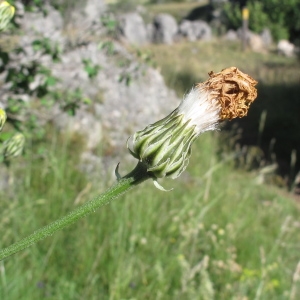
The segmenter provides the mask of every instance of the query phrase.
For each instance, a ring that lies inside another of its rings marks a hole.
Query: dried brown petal
[[[254,86],[258,83],[248,75],[242,72],[235,67],[231,67],[224,69],[219,73],[215,73],[211,72],[209,74],[210,78],[206,82],[198,84],[197,88],[206,90],[210,90],[211,99],[217,99],[221,107],[220,112],[220,120],[230,119],[228,120],[238,117],[240,118],[246,116],[250,105],[255,99],[257,96],[257,91]]]

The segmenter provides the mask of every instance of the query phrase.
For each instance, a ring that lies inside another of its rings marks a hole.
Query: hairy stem
[[[4,249],[0,250],[0,261],[6,258],[11,255],[16,253],[51,235],[69,225],[74,223],[78,220],[95,211],[95,210],[121,195],[140,183],[150,178],[149,174],[147,172],[145,165],[139,162],[133,171],[127,175],[119,179],[118,182],[102,194],[79,207],[72,211],[68,214],[53,222],[48,225],[39,229],[30,235],[11,245]]]

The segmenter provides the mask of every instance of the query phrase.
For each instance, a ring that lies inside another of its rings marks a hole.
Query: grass
[[[206,80],[209,71],[218,72],[223,69],[230,66],[235,66],[254,77],[259,83],[264,85],[293,84],[297,83],[299,79],[299,64],[296,59],[279,56],[275,53],[257,53],[249,51],[241,52],[241,44],[234,42],[228,42],[216,39],[210,42],[203,41],[178,43],[171,46],[167,45],[150,45],[142,49],[146,52],[151,53],[153,62],[159,67],[166,81],[167,85],[176,91],[179,96],[186,92],[188,88],[196,83]]]
[[[147,7],[147,12],[153,15],[155,15],[161,13],[166,13],[171,15],[178,21],[185,17],[194,9],[198,7],[203,6],[208,4],[208,0],[201,0],[203,1],[191,2],[181,2],[153,4],[149,4],[145,7]]]
[[[234,152],[230,149],[219,154],[222,135],[218,132],[203,134],[193,146],[193,154],[186,172],[177,181],[165,180],[160,183],[166,188],[174,188],[173,192],[165,193],[157,190],[150,180],[71,227],[0,263],[0,300],[81,299],[122,300],[145,299],[206,299],[260,300],[279,299],[296,300],[300,298],[299,264],[300,242],[300,206],[286,190],[270,185],[258,184],[258,171],[247,172],[235,168]],[[280,126],[285,121],[287,141],[298,140],[297,121],[299,66],[296,60],[280,57],[274,54],[261,54],[239,51],[239,44],[215,42],[182,43],[171,46],[160,45],[150,46],[140,50],[152,53],[152,60],[161,70],[167,83],[181,96],[196,82],[205,80],[209,71],[218,71],[233,64],[259,80],[259,97],[242,126],[246,140],[258,144],[258,133],[262,142],[268,144],[268,138],[280,132]],[[79,202],[87,201],[108,187],[109,179],[99,176],[91,182],[77,168],[81,145],[53,131],[43,145],[26,146],[26,156],[13,162],[9,171],[9,190],[0,190],[0,248],[4,247],[68,212]],[[263,110],[267,111],[266,123],[263,129],[259,132],[259,118]],[[38,151],[40,146],[46,149],[41,156]],[[294,130],[289,129],[289,121],[293,122]],[[278,123],[276,131],[271,129]]]
[[[292,280],[299,258],[299,206],[282,191],[274,187],[255,184],[256,175],[233,170],[231,158],[217,160],[216,153],[218,134],[204,134],[194,146],[194,153],[187,171],[178,181],[166,180],[162,183],[166,188],[175,187],[174,191],[166,193],[157,190],[150,181],[71,227],[0,263],[0,299],[194,299],[250,299],[289,299],[291,291],[295,291],[294,300],[300,296],[300,284]],[[48,153],[42,158],[34,158],[35,148],[28,155],[32,159],[22,163],[16,162],[12,167],[10,176],[18,182],[12,188],[13,195],[9,197],[2,193],[0,204],[0,223],[1,247],[7,245],[71,210],[78,195],[90,183],[72,165],[79,154],[71,152],[76,148],[71,141],[62,142],[54,133]],[[105,188],[105,179],[102,186],[93,186],[93,191],[81,200],[85,201]]]

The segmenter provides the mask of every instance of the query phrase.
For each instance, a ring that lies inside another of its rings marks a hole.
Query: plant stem
[[[132,171],[127,175],[118,180],[119,181],[102,194],[79,207],[72,211],[68,214],[53,222],[48,225],[39,229],[32,234],[11,245],[4,249],[0,250],[0,261],[6,258],[11,255],[16,253],[53,234],[57,231],[62,229],[67,226],[74,223],[78,220],[95,211],[95,210],[121,195],[140,183],[151,177],[147,172],[145,165],[139,162],[133,171]]]

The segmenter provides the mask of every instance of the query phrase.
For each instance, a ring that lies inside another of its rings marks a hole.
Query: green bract
[[[23,151],[24,146],[25,142],[25,138],[23,134],[21,133],[16,133],[13,137],[3,143],[2,149],[2,153],[5,158],[15,157],[20,155]]]
[[[191,144],[197,136],[197,133],[195,129],[196,126],[190,124],[190,120],[184,121],[184,115],[178,115],[176,110],[165,118],[155,123],[148,126],[143,130],[136,132],[133,137],[133,150],[128,149],[132,155],[146,165],[148,172],[156,178],[169,177],[173,179],[177,178],[185,169],[188,164],[189,158],[191,154]]]
[[[0,131],[1,131],[6,121],[7,117],[6,112],[2,109],[0,107]]]
[[[10,21],[14,15],[15,11],[15,8],[6,1],[0,3],[0,31],[4,30],[7,26]]]

